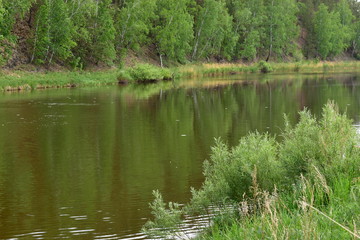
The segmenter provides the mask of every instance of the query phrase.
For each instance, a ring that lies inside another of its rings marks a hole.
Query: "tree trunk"
[[[194,46],[194,50],[192,55],[192,59],[194,59],[196,55],[198,47],[199,41],[201,35],[202,29],[205,19],[206,15],[207,15],[208,9],[206,10],[201,23],[199,30],[197,33],[197,36],[196,41]]]
[[[160,60],[161,68],[163,68],[163,63],[162,54],[159,54]]]
[[[274,4],[274,0],[272,0],[271,5],[272,9],[271,10],[270,27],[270,33],[269,52],[267,57],[266,62],[268,62],[270,58],[272,53],[273,41],[273,16],[273,12],[272,12]]]

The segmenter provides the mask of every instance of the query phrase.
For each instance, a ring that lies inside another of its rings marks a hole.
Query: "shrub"
[[[269,63],[265,61],[261,61],[258,63],[260,71],[263,73],[269,73],[273,71],[273,69],[270,63]]]
[[[165,68],[161,68],[148,64],[139,64],[127,70],[131,78],[132,79],[137,82],[154,82],[164,80],[171,80],[172,78],[172,74],[170,70]]]
[[[125,83],[133,81],[132,77],[130,76],[129,72],[123,69],[119,71],[118,76],[118,81],[121,83]]]
[[[329,237],[336,232],[328,231],[333,227],[331,222],[322,223],[321,218],[326,212],[339,219],[350,224],[354,223],[359,220],[356,216],[360,215],[360,208],[357,200],[360,196],[360,150],[355,146],[358,142],[356,131],[344,114],[340,114],[334,103],[330,102],[323,109],[322,119],[318,120],[306,110],[300,112],[300,122],[293,128],[286,120],[286,125],[283,135],[283,141],[279,143],[267,134],[252,133],[241,139],[238,146],[230,148],[220,140],[216,141],[209,161],[205,161],[204,168],[205,181],[199,190],[192,190],[193,195],[189,204],[180,209],[179,205],[169,204],[169,209],[165,208],[165,204],[158,204],[161,198],[157,195],[152,207],[156,216],[162,218],[160,213],[170,220],[164,221],[156,218],[149,226],[157,230],[162,229],[157,223],[162,223],[167,229],[171,229],[167,223],[173,222],[177,224],[178,217],[182,214],[186,214],[202,211],[207,211],[210,206],[214,209],[214,224],[212,236],[222,236],[224,231],[229,235],[228,239],[239,239],[246,235],[256,239],[263,239],[265,235],[280,238],[289,233],[294,239],[310,236],[323,235]],[[348,232],[342,231],[339,223],[340,228],[335,234],[341,239],[346,238]],[[259,232],[253,229],[261,225],[263,229]],[[321,215],[308,217],[316,213]]]
[[[300,62],[298,62],[295,64],[294,71],[295,72],[300,72],[302,65]]]

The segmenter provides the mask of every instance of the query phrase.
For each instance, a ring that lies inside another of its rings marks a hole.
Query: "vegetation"
[[[51,72],[45,73],[17,72],[5,73],[0,76],[0,91],[8,91],[29,90],[49,88],[62,88],[77,87],[94,86],[109,85],[113,85],[118,83],[117,78],[118,72],[114,70],[108,70],[110,71],[92,72]]]
[[[80,71],[78,72],[60,71],[56,72],[49,72],[5,71],[1,71],[0,82],[0,91],[30,90],[34,89],[53,88],[71,87],[94,86],[123,83],[141,83],[154,82],[178,79],[189,79],[197,77],[222,76],[240,73],[245,73],[244,78],[248,79],[249,77],[246,73],[260,73],[267,69],[275,74],[294,73],[326,73],[349,72],[355,71],[360,67],[360,63],[354,61],[350,62],[309,62],[287,63],[272,63],[262,62],[269,68],[261,69],[261,63],[249,65],[239,64],[201,64],[180,66],[175,68],[162,68],[147,64],[139,64],[131,68],[126,68],[119,70],[113,69],[101,71],[89,72]],[[163,87],[159,85],[155,90]]]
[[[148,64],[139,64],[133,67],[121,70],[118,79],[121,82],[146,83],[147,82],[156,82],[164,80],[169,80],[173,79],[173,74],[169,69],[165,68],[161,68]]]
[[[292,63],[270,63],[263,61],[258,62],[260,63],[248,64],[250,65],[242,64],[234,64],[230,63],[224,64],[197,64],[181,66],[177,68],[175,68],[174,72],[177,72],[181,77],[186,78],[199,77],[214,76],[229,75],[233,74],[250,73],[268,73],[272,72],[277,73],[313,73],[336,72],[348,72],[357,71],[358,67],[360,67],[360,63],[354,61],[346,62],[331,62],[309,61],[304,61]]]
[[[20,1],[2,0],[0,4],[0,64],[7,66],[32,63],[46,66],[56,64],[77,68],[96,65],[124,65],[126,57],[131,52],[131,56],[148,53],[154,58],[158,58],[161,66],[168,66],[178,63],[186,63],[190,61],[239,61],[250,62],[263,60],[280,61],[311,59],[331,60],[343,54],[354,57],[359,55],[360,3],[353,0],[328,0],[324,1],[310,0],[188,0],[175,1],[167,0],[127,0],[24,0]]]
[[[199,239],[260,239],[268,238],[273,239],[298,239],[335,238],[344,239],[359,238],[357,227],[360,222],[360,208],[359,203],[360,191],[359,170],[360,151],[357,146],[359,139],[351,122],[345,115],[340,113],[335,105],[330,102],[323,108],[322,119],[316,119],[307,109],[300,113],[300,122],[292,128],[285,117],[286,126],[282,135],[283,139],[280,143],[267,134],[252,133],[242,139],[236,147],[230,148],[220,140],[216,141],[210,160],[204,163],[204,169],[205,181],[199,190],[192,190],[192,198],[189,204],[183,206],[170,202],[169,207],[163,202],[160,194],[155,191],[155,201],[151,205],[155,219],[145,224],[145,230],[150,234],[156,235],[160,233],[170,236],[177,231],[182,215],[212,211],[213,217],[212,225]]]
[[[269,73],[273,71],[273,69],[270,63],[264,61],[260,61],[258,66],[260,71],[263,73]]]

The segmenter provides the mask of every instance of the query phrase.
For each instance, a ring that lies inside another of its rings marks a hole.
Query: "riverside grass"
[[[155,194],[155,201],[151,205],[155,218],[144,226],[144,231],[150,235],[159,235],[171,237],[181,226],[181,216],[206,212],[212,209],[213,216],[211,225],[196,238],[202,240],[213,239],[359,239],[360,213],[360,159],[359,138],[349,119],[343,114],[339,113],[338,109],[334,103],[330,102],[323,108],[322,118],[317,119],[307,110],[300,112],[300,122],[295,126],[291,126],[285,118],[286,126],[283,132],[283,141],[277,142],[273,136],[266,134],[252,133],[241,139],[238,146],[230,148],[220,140],[216,140],[216,144],[212,149],[211,159],[204,163],[205,182],[199,190],[192,190],[191,202],[183,206],[172,203],[167,208],[159,193]],[[161,227],[165,222],[165,228]],[[174,224],[170,228],[169,223]]]
[[[63,72],[65,71],[57,72],[52,72],[42,73],[21,71],[7,72],[1,72],[0,77],[0,90],[5,91],[10,91],[29,90],[51,88],[85,87],[88,86],[95,87],[93,86],[109,85],[113,85],[118,83],[117,79],[118,71],[114,69],[110,70],[93,72]]]
[[[281,73],[307,73],[352,72],[357,71],[360,66],[360,62],[354,61],[332,62],[307,61],[291,63],[271,63],[263,61],[262,61],[248,65],[243,64],[225,63],[215,64],[217,63],[201,64],[189,64],[181,66],[169,68],[162,68],[147,64],[138,64],[133,67],[123,69],[119,71],[118,79],[120,82],[129,83],[145,83],[158,82],[164,80],[171,80],[175,78],[179,78],[184,79],[204,77],[221,76],[237,74],[258,73],[272,73],[276,74]]]
[[[162,68],[149,64],[138,64],[133,67],[127,68],[120,70],[118,77],[119,82],[123,82],[128,83],[126,82],[135,83],[150,83],[157,82],[165,80],[172,80],[173,78],[173,73],[170,69],[166,68]]]
[[[360,70],[360,62],[356,61],[342,61],[338,62],[312,61],[292,62],[284,63],[268,62],[260,61],[259,63],[247,64],[225,63],[191,64],[178,67],[174,70],[183,78],[191,78],[215,76],[238,74],[259,73],[259,72],[276,74],[283,73],[313,73],[336,72],[354,72]]]
[[[81,87],[88,86],[114,85],[122,82],[137,83],[156,82],[160,80],[187,79],[206,77],[265,72],[270,74],[293,73],[310,73],[355,72],[360,69],[360,62],[355,61],[341,62],[328,62],[306,61],[305,62],[287,63],[274,63],[260,62],[249,65],[224,63],[218,64],[191,64],[168,68],[161,68],[146,64],[141,64],[132,68],[103,70],[104,71],[78,71],[42,72],[12,71],[4,70],[0,72],[0,91],[10,91],[29,90],[49,88]]]

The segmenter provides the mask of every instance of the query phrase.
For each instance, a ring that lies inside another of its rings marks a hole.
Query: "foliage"
[[[135,66],[134,67],[125,69],[120,71],[118,78],[120,81],[141,82],[154,82],[164,80],[169,80],[173,78],[172,73],[169,69],[165,68],[161,68],[148,64],[139,64]]]
[[[189,4],[189,0],[180,0],[176,1],[168,0],[158,0],[157,5],[157,15],[158,17],[156,25],[154,29],[155,41],[157,48],[158,54],[162,57],[163,55],[168,57],[169,59],[182,62],[185,62],[186,57],[191,49],[190,43],[191,43],[193,36],[193,19],[191,15],[187,12],[187,5]]]
[[[339,12],[329,12],[328,8],[325,4],[321,4],[318,11],[316,12],[314,20],[314,27],[316,43],[316,48],[319,55],[323,60],[330,56],[335,56],[344,51],[348,45],[347,39],[349,39],[348,26],[342,24],[342,20]],[[347,18],[343,17],[343,22],[346,24]]]
[[[195,59],[200,59],[205,58],[211,56],[218,56],[223,57],[229,60],[231,59],[233,50],[237,41],[237,37],[232,29],[232,18],[229,14],[223,2],[214,0],[205,0],[198,13],[196,17],[195,28],[195,41],[193,49],[192,58]]]
[[[153,202],[149,205],[152,210],[152,214],[156,217],[154,221],[148,221],[145,225],[143,229],[149,236],[157,236],[161,234],[161,230],[156,230],[156,226],[161,226],[166,229],[169,233],[176,234],[177,229],[177,225],[181,224],[181,216],[183,212],[179,204],[171,202],[168,203],[168,207],[163,200],[162,196],[158,191],[154,191],[153,194],[155,198]]]
[[[265,4],[265,13],[266,17],[264,20],[264,32],[263,47],[268,50],[267,59],[268,60],[274,52],[277,56],[281,56],[288,55],[294,51],[294,43],[298,36],[299,29],[298,28],[296,15],[298,11],[297,5],[294,0],[272,0]]]
[[[360,5],[354,0],[325,1],[311,0],[298,1],[294,0],[181,0],[177,1],[165,0],[118,0],[114,1],[106,0],[18,0],[1,0],[0,5],[0,63],[5,64],[19,51],[29,59],[31,63],[48,64],[56,63],[77,68],[93,64],[104,64],[111,65],[115,62],[122,66],[129,51],[136,54],[152,53],[152,58],[158,56],[161,66],[200,60],[232,61],[237,60],[247,61],[293,59],[297,61],[307,58],[333,58],[342,53],[349,52],[356,58],[359,54],[359,34]]]
[[[63,0],[45,0],[44,4],[40,8],[37,15],[36,22],[33,56],[32,60],[34,60],[40,63],[52,63],[54,57],[64,61],[72,55],[71,49],[77,44],[72,40],[73,30],[74,30],[72,22],[67,14],[67,6]]]
[[[115,48],[114,43],[116,33],[113,20],[113,16],[112,12],[110,8],[110,4],[111,0],[102,0],[98,7],[98,11],[96,15],[96,21],[95,19],[96,28],[94,28],[93,37],[94,37],[93,42],[93,46],[92,48],[94,52],[94,56],[97,61],[104,62],[111,65],[116,56]]]
[[[118,10],[118,14],[116,16],[116,29],[118,34],[116,40],[116,44],[117,48],[120,52],[128,49],[132,49],[137,50],[144,44],[148,42],[149,38],[148,34],[152,28],[152,24],[151,24],[155,17],[156,1],[154,0],[143,1],[139,0],[134,0],[132,1],[126,1],[125,6]]]
[[[273,71],[273,69],[270,63],[269,63],[265,61],[260,61],[258,65],[259,68],[262,73],[268,73]]]
[[[355,130],[350,121],[344,114],[340,114],[335,104],[330,101],[323,109],[322,117],[319,121],[306,110],[300,113],[300,122],[293,128],[287,123],[283,134],[284,138],[282,142],[278,143],[267,134],[253,133],[240,140],[238,147],[230,148],[219,139],[213,148],[210,160],[204,163],[204,172],[205,180],[202,187],[198,190],[192,190],[192,198],[190,203],[182,209],[186,214],[206,210],[210,207],[217,209],[214,213],[214,224],[211,228],[212,235],[205,235],[205,239],[219,239],[220,235],[228,234],[228,239],[237,239],[246,236],[251,239],[261,239],[265,237],[280,238],[287,236],[294,238],[303,238],[308,235],[310,240],[318,235],[344,238],[357,232],[349,233],[343,225],[351,225],[350,229],[354,229],[360,209],[357,200],[360,196],[358,179],[360,175],[359,163],[360,157],[360,151],[355,145],[359,142]],[[338,221],[339,231],[329,233],[328,229],[332,227],[335,217]],[[324,215],[329,222],[323,222]],[[228,214],[228,209],[232,209],[232,214]],[[176,208],[175,215],[181,210]],[[224,211],[227,212],[224,218]]]

